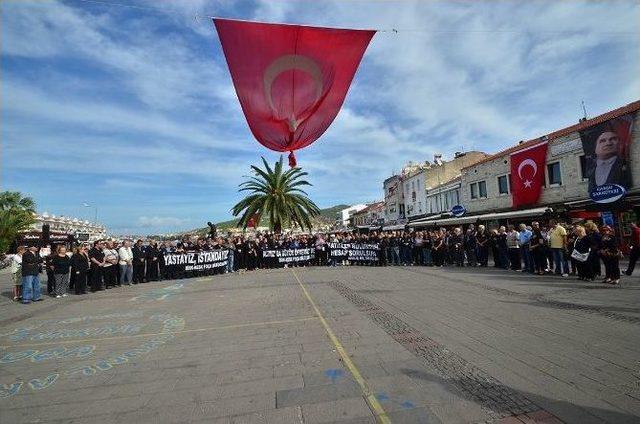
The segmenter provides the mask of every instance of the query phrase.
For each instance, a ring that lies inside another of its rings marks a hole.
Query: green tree
[[[307,193],[298,187],[312,185],[307,181],[300,178],[309,174],[296,167],[283,171],[283,160],[282,156],[272,169],[263,157],[264,170],[252,165],[251,168],[255,175],[251,177],[240,185],[240,192],[247,191],[251,193],[235,205],[232,210],[234,216],[242,215],[236,226],[246,228],[252,217],[257,217],[256,225],[264,215],[271,230],[280,233],[283,227],[292,224],[311,230],[312,225],[311,218],[318,215],[320,211],[316,204],[307,197]]]
[[[29,197],[25,197],[19,192],[4,191],[0,193],[0,253],[5,253],[16,238],[20,232],[27,230],[35,221],[35,212],[36,206],[34,201]]]

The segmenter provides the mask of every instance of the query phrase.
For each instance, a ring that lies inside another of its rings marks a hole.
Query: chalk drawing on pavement
[[[44,377],[16,378],[16,381],[5,384],[0,383],[0,399],[13,396],[27,389],[34,391],[41,391],[53,386],[63,379],[70,381],[79,378],[98,375],[128,363],[131,359],[141,357],[157,349],[174,338],[173,332],[183,330],[186,322],[183,318],[167,313],[161,313],[148,316],[146,321],[160,326],[160,331],[149,335],[150,340],[142,341],[134,337],[135,344],[118,353],[103,355],[91,360],[99,345],[82,345],[70,347],[58,346],[43,348],[25,346],[21,350],[7,351],[7,345],[0,352],[0,363],[3,367],[12,366],[19,361],[30,361],[35,366],[55,360],[56,369],[52,372],[48,372]],[[39,329],[42,324],[17,329],[0,337],[7,337],[15,344],[8,349],[21,349],[19,342],[35,340],[54,340],[75,337],[80,341],[84,338],[117,334],[125,336],[139,332],[146,324],[138,322],[133,324],[111,324],[90,329],[55,329],[34,334],[33,330]],[[138,312],[134,315],[120,313],[101,316],[101,319],[143,317],[143,313]],[[64,320],[51,322],[61,325],[73,323],[94,321],[97,317],[86,316],[75,319],[71,322]],[[74,359],[72,367],[59,369],[60,364],[58,360],[70,359]]]

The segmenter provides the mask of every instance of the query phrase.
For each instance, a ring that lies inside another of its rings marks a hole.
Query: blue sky
[[[274,162],[279,157],[254,141],[237,102],[216,32],[206,15],[266,21],[399,30],[379,32],[371,43],[338,118],[318,142],[297,154],[299,164],[310,172],[311,196],[321,206],[372,201],[382,197],[382,181],[408,161],[431,160],[435,152],[450,158],[455,151],[476,149],[491,152],[577,122],[583,98],[591,117],[640,98],[640,3],[635,1],[604,2],[548,1],[392,1],[136,1],[119,0],[115,3],[136,6],[123,8],[109,1],[6,1],[0,3],[2,31],[1,190],[18,190],[36,199],[40,211],[92,219],[94,210],[81,206],[85,202],[98,206],[99,219],[115,233],[159,233],[193,228],[230,217],[230,207],[241,198],[236,187],[261,155]]]

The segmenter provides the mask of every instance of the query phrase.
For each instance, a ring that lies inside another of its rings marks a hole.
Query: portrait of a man
[[[586,157],[586,176],[588,180],[588,188],[589,192],[600,186],[608,184],[617,184],[626,188],[630,186],[631,180],[627,162],[628,148],[631,136],[631,114],[604,122],[580,133]]]

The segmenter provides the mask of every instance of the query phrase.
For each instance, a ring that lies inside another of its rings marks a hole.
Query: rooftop
[[[640,99],[627,105],[605,113],[596,117],[582,121],[578,123],[555,131],[550,133],[518,144],[498,152],[484,159],[478,161],[471,165],[462,168],[467,169],[480,164],[485,163],[526,148],[545,140],[550,141],[601,123],[614,118],[633,112],[640,110]]]

